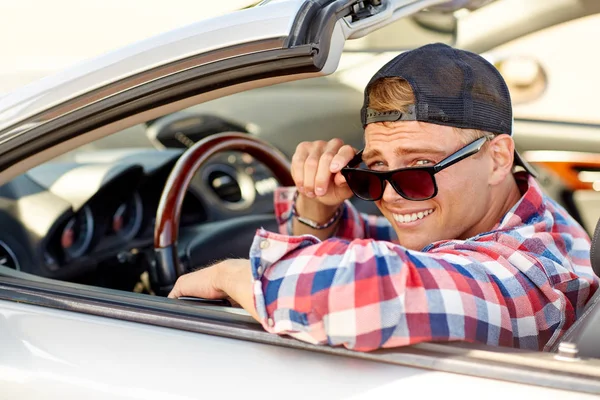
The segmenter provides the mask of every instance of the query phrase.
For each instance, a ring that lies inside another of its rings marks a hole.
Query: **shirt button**
[[[257,269],[257,271],[258,275],[262,275],[264,271],[264,269],[262,265],[259,265]]]
[[[264,249],[268,248],[270,244],[268,240],[263,240],[262,242],[261,240],[259,247],[264,250]]]
[[[274,322],[272,318],[268,318],[267,323],[269,327],[273,327],[274,326]]]

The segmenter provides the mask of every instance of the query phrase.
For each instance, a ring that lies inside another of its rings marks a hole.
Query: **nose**
[[[401,201],[405,199],[397,193],[390,183],[386,181],[385,184],[383,195],[381,200],[385,202],[389,202],[389,203]]]

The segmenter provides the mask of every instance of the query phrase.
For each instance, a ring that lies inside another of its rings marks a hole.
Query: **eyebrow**
[[[394,153],[396,156],[401,157],[413,154],[420,154],[435,155],[444,156],[447,152],[441,149],[424,148],[410,147],[399,147],[395,149]],[[365,151],[363,153],[362,159],[366,160],[382,156],[382,153],[376,149]]]

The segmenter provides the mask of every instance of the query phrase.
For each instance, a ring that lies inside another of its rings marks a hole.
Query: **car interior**
[[[154,232],[160,197],[175,163],[184,152],[202,139],[224,132],[236,132],[268,142],[290,159],[300,141],[340,139],[356,148],[362,148],[363,134],[359,113],[363,98],[361,87],[376,69],[397,53],[385,40],[390,35],[383,29],[379,41],[350,43],[337,73],[327,77],[284,83],[232,94],[140,123],[87,144],[35,167],[0,186],[0,265],[3,270],[14,270],[44,278],[150,295],[165,295],[152,284],[155,271]],[[273,213],[273,191],[281,184],[270,169],[246,152],[225,151],[216,155],[193,176],[181,210],[178,256],[186,272],[225,258],[247,257],[251,239],[258,228],[278,230]],[[550,120],[515,111],[515,139],[518,150],[539,172],[539,181],[547,193],[561,204],[593,236],[600,213],[600,155],[599,123],[591,121]],[[499,51],[487,54],[507,78],[516,73],[512,87],[516,111],[544,98],[555,77],[548,68],[537,61],[514,64]],[[600,357],[597,337],[600,331],[600,297],[596,293],[585,313],[565,338],[579,344],[580,353],[589,357]],[[352,199],[362,212],[379,213],[373,203]],[[409,22],[440,28],[442,22],[423,19]],[[600,273],[600,260],[594,259],[596,274]],[[593,245],[600,246],[600,238]]]

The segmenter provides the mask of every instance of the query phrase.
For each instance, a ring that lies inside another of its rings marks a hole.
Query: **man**
[[[513,149],[511,104],[507,87],[497,70],[480,56],[436,43],[401,54],[381,69],[368,84],[361,116],[365,130],[365,149],[359,153],[339,140],[299,144],[292,160],[292,172],[297,188],[280,189],[276,194],[276,211],[283,232],[295,237],[259,231],[250,250],[250,260],[229,260],[179,278],[169,297],[188,295],[212,298],[231,297],[254,316],[270,332],[290,335],[309,342],[343,346],[363,351],[430,341],[475,341],[490,344],[542,350],[551,347],[567,329],[598,286],[589,261],[590,240],[586,233],[558,204],[543,195],[528,166]],[[384,217],[361,216],[347,201],[353,194],[376,203]],[[513,173],[513,166],[524,170]]]

